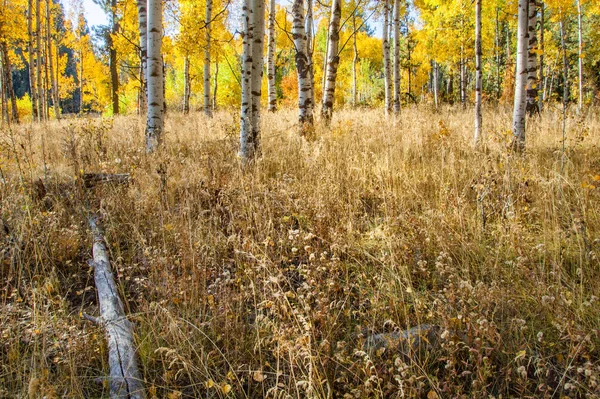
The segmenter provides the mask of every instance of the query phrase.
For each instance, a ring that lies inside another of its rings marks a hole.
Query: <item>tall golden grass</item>
[[[600,267],[597,256],[600,244],[600,123],[597,110],[568,117],[563,151],[561,112],[551,109],[529,121],[526,154],[510,154],[510,114],[502,109],[488,109],[484,116],[484,144],[479,150],[472,147],[473,119],[471,111],[406,107],[399,118],[387,117],[380,110],[348,110],[336,112],[331,129],[319,128],[310,140],[297,136],[295,110],[263,115],[262,159],[243,169],[237,157],[238,111],[220,111],[211,121],[200,115],[169,114],[164,152],[150,156],[144,154],[143,121],[130,115],[112,120],[86,119],[17,126],[0,132],[2,297],[0,311],[0,397],[106,397],[106,356],[102,330],[79,317],[81,312],[97,314],[92,274],[87,262],[92,247],[85,220],[90,211],[102,214],[115,271],[136,332],[140,362],[150,397],[328,398],[407,397],[599,397]],[[433,352],[406,354],[390,351],[365,352],[363,342],[369,334],[407,328],[424,323],[433,324],[462,337],[444,340]],[[132,173],[133,181],[127,186],[102,186],[87,192],[79,183],[84,172]]]

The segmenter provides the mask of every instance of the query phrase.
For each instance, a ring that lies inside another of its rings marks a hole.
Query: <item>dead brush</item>
[[[598,120],[593,114],[567,118],[567,159],[562,154],[562,133],[556,116],[548,111],[530,124],[527,153],[520,157],[508,152],[503,133],[511,125],[506,111],[489,109],[484,116],[484,149],[471,150],[471,113],[442,106],[432,119],[428,109],[407,106],[399,120],[386,119],[381,110],[347,110],[334,115],[333,132],[318,127],[310,141],[300,138],[290,126],[297,116],[292,110],[263,115],[263,158],[251,168],[242,168],[236,156],[237,115],[224,110],[208,121],[200,114],[168,115],[165,151],[153,158],[144,154],[142,121],[132,116],[115,118],[112,122],[75,121],[16,127],[1,134],[0,218],[10,233],[0,230],[3,294],[0,309],[0,388],[0,397],[28,391],[37,396],[101,397],[107,388],[93,381],[104,375],[107,365],[101,330],[80,320],[79,314],[96,306],[90,293],[89,244],[82,217],[86,199],[60,188],[86,173],[130,173],[130,184],[96,189],[97,206],[107,222],[105,235],[127,311],[135,320],[140,364],[150,397],[184,398],[425,397],[599,397],[600,368],[598,307],[600,234]],[[415,353],[363,350],[368,337],[424,325],[436,326],[437,346]],[[47,203],[32,199],[29,187],[47,174],[57,183],[45,184]]]

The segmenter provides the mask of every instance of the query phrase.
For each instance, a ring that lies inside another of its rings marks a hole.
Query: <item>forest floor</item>
[[[294,110],[263,115],[262,158],[253,166],[242,168],[236,154],[239,128],[238,110],[222,111],[209,121],[201,114],[167,116],[164,152],[150,156],[144,153],[143,121],[134,116],[105,119],[74,119],[40,125],[23,125],[0,131],[0,397],[92,398],[107,397],[107,353],[102,329],[80,317],[82,312],[98,315],[93,276],[90,266],[91,240],[86,221],[90,211],[101,214],[117,280],[135,330],[140,364],[150,398],[301,398],[600,397],[600,111],[567,117],[564,142],[560,113],[555,108],[529,120],[526,154],[516,155],[509,152],[511,116],[505,109],[491,109],[484,113],[484,146],[476,151],[472,146],[473,112],[449,107],[437,112],[423,107],[405,109],[397,121],[378,110],[337,111],[330,129],[319,127],[311,140],[296,135]],[[437,326],[440,335],[420,348],[366,348],[364,342],[373,334],[404,330],[425,324]],[[132,173],[129,185],[101,185],[85,190],[80,178],[87,172]]]

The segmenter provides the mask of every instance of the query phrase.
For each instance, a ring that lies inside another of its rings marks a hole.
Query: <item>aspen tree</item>
[[[524,151],[525,146],[526,108],[526,93],[525,93],[527,78],[528,26],[528,0],[518,0],[518,7],[517,49],[514,102],[513,115],[513,149],[518,152]]]
[[[391,8],[390,0],[384,0],[383,7],[383,47],[383,56],[384,78],[385,104],[385,108],[386,114],[390,114],[392,111],[392,98],[391,100],[392,90],[391,70],[390,63],[390,44],[389,40],[390,32],[389,20]]]
[[[189,57],[186,55],[184,59],[184,88],[183,109],[183,113],[187,115],[189,112],[189,104],[191,92],[190,84],[189,63]]]
[[[52,16],[51,15],[51,0],[46,0],[46,35],[47,57],[46,64],[48,65],[49,69],[51,84],[51,98],[52,98],[54,114],[56,119],[60,119],[60,108],[58,91],[57,84],[54,73],[52,50],[51,25]],[[58,55],[58,47],[57,49],[57,57]]]
[[[32,120],[37,118],[38,116],[37,112],[38,108],[37,104],[38,100],[35,79],[34,59],[33,40],[33,0],[28,0],[27,24],[28,30],[28,39],[27,43],[28,61],[29,85],[31,97],[32,109]]]
[[[306,133],[312,128],[313,122],[313,107],[312,100],[310,96],[311,90],[311,83],[308,65],[306,35],[304,23],[304,11],[303,0],[294,0],[292,7],[292,13],[293,19],[292,32],[295,49],[295,58],[297,70],[298,82],[298,96],[299,118],[300,130],[302,134]]]
[[[582,23],[582,17],[581,0],[577,0],[578,24],[578,112],[581,112],[583,107],[583,59],[582,50],[583,46]]]
[[[211,62],[211,30],[212,8],[212,0],[206,0],[206,36],[206,45],[204,49],[204,72],[203,76],[204,82],[204,114],[209,117],[212,117],[211,96],[210,66]]]
[[[475,91],[475,125],[474,142],[476,146],[479,142],[481,137],[482,123],[482,109],[481,111],[482,103],[482,42],[481,27],[482,29],[481,12],[482,0],[476,0],[476,12],[475,35],[476,74]]]
[[[306,0],[306,24],[305,29],[307,37],[307,53],[308,67],[310,82],[310,90],[309,95],[314,109],[315,104],[316,104],[315,100],[314,89],[314,74],[313,53],[314,49],[313,26],[313,0]]]
[[[37,102],[37,110],[38,122],[46,119],[46,115],[44,113],[46,100],[45,95],[43,88],[42,75],[42,60],[41,37],[41,15],[40,0],[36,0],[36,29],[35,33],[36,41],[36,83],[37,87],[36,91],[38,95]]]
[[[394,0],[393,27],[394,35],[393,33],[394,43],[394,62],[393,66],[394,84],[394,113],[399,114],[401,110],[401,101],[400,72],[401,74],[400,65],[401,62],[400,57],[400,0]]]
[[[275,24],[276,4],[276,0],[269,0],[268,38],[267,67],[268,89],[268,112],[275,112],[277,108],[277,101],[275,67]]]
[[[114,44],[114,39],[118,33],[119,27],[116,13],[117,5],[117,0],[111,0],[110,6],[111,8],[111,29],[110,33],[107,33],[108,37],[109,53],[109,63],[111,84],[112,106],[113,115],[118,115],[120,111],[119,108],[119,81],[117,59],[117,51]]]
[[[137,0],[138,16],[138,26],[140,42],[140,49],[139,53],[140,63],[139,79],[140,83],[138,106],[138,114],[143,115],[147,110],[147,36],[147,0]]]
[[[337,71],[339,64],[339,55],[338,51],[339,43],[339,34],[341,14],[341,0],[332,0],[331,8],[331,12],[328,31],[329,45],[327,51],[327,67],[325,77],[325,85],[323,90],[323,94],[321,115],[325,124],[329,125],[332,117],[334,100]]]
[[[164,101],[163,88],[164,82],[162,56],[161,52],[162,42],[162,0],[148,0],[147,18],[148,26],[147,32],[148,66],[148,100],[147,98],[148,109],[146,133],[146,151],[151,152],[156,151],[161,142],[164,128]]]
[[[531,115],[538,111],[538,85],[539,87],[537,69],[537,50],[538,43],[536,31],[537,19],[537,4],[536,0],[529,0],[528,5],[528,44],[527,67],[526,110]]]

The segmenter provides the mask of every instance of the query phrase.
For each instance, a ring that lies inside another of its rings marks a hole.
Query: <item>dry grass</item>
[[[405,109],[398,123],[373,110],[339,111],[330,131],[319,130],[311,142],[295,135],[295,111],[264,115],[263,159],[253,168],[241,169],[236,155],[237,111],[222,112],[209,122],[200,115],[169,115],[166,153],[150,158],[143,153],[143,123],[134,117],[64,121],[43,126],[22,126],[0,134],[1,293],[0,397],[107,397],[106,384],[94,382],[107,372],[102,330],[80,319],[80,311],[97,314],[92,276],[87,263],[91,250],[85,219],[89,209],[103,214],[112,258],[136,331],[143,372],[152,397],[268,397],[272,398],[337,397],[600,397],[600,358],[599,353],[600,231],[600,123],[597,109],[586,116],[568,118],[565,156],[561,150],[561,118],[552,112],[530,122],[527,154],[519,158],[507,152],[510,118],[504,109],[486,112],[486,150],[474,151],[471,146],[472,114],[454,108],[435,113],[425,108]],[[391,352],[363,353],[363,341],[367,334],[411,327],[421,323],[436,324],[449,331],[460,331],[462,339],[445,339],[437,351],[406,356]],[[103,187],[86,194],[77,182],[82,172],[132,172],[134,182],[126,187]]]

